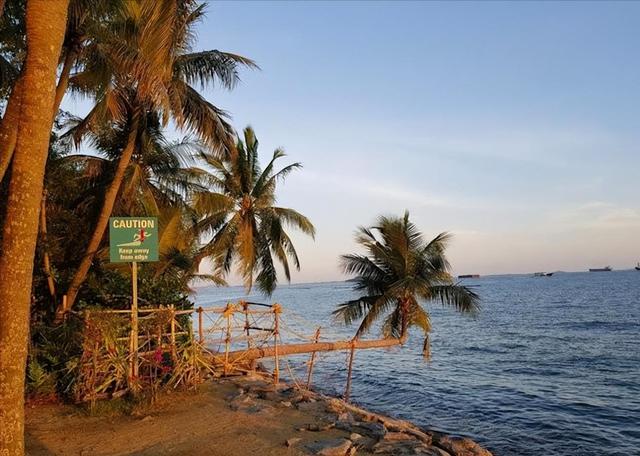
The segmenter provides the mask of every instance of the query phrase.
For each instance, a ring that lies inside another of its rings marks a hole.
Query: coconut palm
[[[290,260],[299,271],[300,262],[293,244],[285,229],[286,224],[314,238],[315,229],[308,219],[293,209],[275,206],[277,183],[294,170],[301,168],[301,163],[290,164],[276,172],[275,167],[276,161],[286,155],[281,149],[275,150],[271,159],[263,170],[260,165],[258,154],[258,141],[252,128],[244,128],[244,142],[238,138],[235,153],[222,161],[216,154],[204,154],[203,159],[213,169],[207,180],[210,186],[219,193],[208,191],[199,192],[194,195],[193,207],[200,216],[199,228],[203,234],[213,235],[201,251],[200,258],[210,257],[220,275],[229,273],[235,262],[248,292],[256,281],[258,289],[269,296],[277,285],[277,274],[274,258],[282,265],[286,279],[290,280]]]
[[[350,254],[341,256],[341,264],[345,273],[353,276],[354,290],[362,295],[356,299],[341,303],[333,314],[347,325],[362,319],[355,335],[355,339],[369,331],[374,323],[383,317],[382,330],[384,336],[406,340],[408,328],[414,326],[422,329],[425,335],[424,353],[428,355],[428,334],[431,328],[429,316],[419,301],[435,301],[464,313],[474,314],[479,308],[479,298],[473,291],[454,282],[449,272],[450,268],[444,252],[451,235],[443,232],[427,243],[423,236],[409,219],[409,213],[405,212],[403,217],[379,217],[375,226],[369,228],[359,227],[355,237],[356,242],[365,249],[366,254]]]
[[[87,274],[105,231],[126,171],[134,153],[141,120],[145,112],[156,111],[165,122],[172,118],[178,127],[197,133],[214,151],[229,151],[232,147],[232,128],[226,121],[224,112],[206,100],[192,86],[195,82],[204,86],[216,81],[229,90],[238,82],[238,66],[256,67],[252,61],[243,57],[218,51],[190,52],[193,44],[193,28],[203,14],[203,6],[192,0],[161,2],[153,0],[138,0],[123,3],[123,8],[107,22],[100,34],[100,40],[85,49],[81,63],[84,70],[70,79],[70,86],[77,91],[94,95],[96,102],[95,106],[75,131],[79,139],[85,132],[115,122],[128,125],[127,140],[119,155],[112,182],[105,193],[102,208],[87,248],[67,291],[67,307],[58,306],[58,315],[70,309]]]
[[[24,396],[25,370],[27,358],[32,277],[35,251],[38,232],[38,223],[51,125],[51,108],[54,102],[57,64],[65,31],[68,1],[30,0],[26,6],[27,51],[25,69],[21,78],[25,90],[19,119],[12,171],[8,189],[9,193],[0,248],[0,454],[24,455]]]

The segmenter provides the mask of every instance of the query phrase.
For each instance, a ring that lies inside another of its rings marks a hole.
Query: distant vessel
[[[612,268],[609,266],[607,266],[603,268],[591,268],[590,267],[589,272],[608,272],[612,271]]]
[[[640,271],[640,263],[639,261],[635,267],[636,270]]]
[[[460,279],[467,278],[480,278],[480,275],[478,274],[466,274],[462,275],[458,275],[459,280]]]
[[[551,277],[553,274],[553,272],[536,272],[535,274],[534,272],[534,277]]]

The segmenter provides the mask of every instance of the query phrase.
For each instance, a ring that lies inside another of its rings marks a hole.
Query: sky
[[[630,268],[640,261],[640,153],[640,3],[520,2],[287,2],[264,2],[213,2],[198,29],[198,49],[220,49],[253,58],[261,67],[260,71],[241,71],[242,83],[230,93],[210,87],[203,91],[213,103],[229,112],[238,131],[250,124],[255,128],[265,161],[277,146],[286,149],[288,161],[301,161],[305,169],[291,175],[279,189],[279,205],[296,208],[312,220],[318,232],[315,241],[295,235],[303,269],[292,278],[295,283],[344,279],[338,267],[338,255],[358,251],[352,236],[357,226],[371,224],[379,214],[402,214],[406,209],[427,238],[445,230],[455,234],[448,253],[456,274],[530,273],[535,271],[584,270],[590,267]]]

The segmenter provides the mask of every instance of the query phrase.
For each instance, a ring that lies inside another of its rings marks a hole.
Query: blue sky
[[[371,223],[378,213],[401,213],[405,208],[428,236],[447,229],[456,235],[449,254],[458,273],[498,273],[564,269],[577,270],[608,264],[622,269],[640,261],[640,153],[640,3],[519,3],[397,3],[312,3],[224,2],[210,4],[208,16],[199,29],[199,46],[240,53],[258,61],[262,71],[243,73],[243,83],[232,93],[208,92],[214,101],[231,112],[237,128],[253,124],[265,154],[281,145],[293,160],[304,162],[305,170],[290,178],[281,189],[281,204],[297,208],[311,217],[319,231],[315,242],[299,239],[304,268],[296,281],[338,279],[337,255],[354,250],[352,235],[356,225]]]
[[[265,160],[276,146],[284,147],[291,161],[303,161],[304,170],[290,177],[280,191],[280,204],[296,208],[310,217],[319,231],[315,242],[296,236],[304,268],[293,281],[317,281],[341,278],[337,263],[338,254],[354,251],[352,237],[355,226],[372,222],[378,214],[401,213],[407,208],[418,225],[429,236],[445,230],[456,234],[449,253],[456,273],[502,273],[547,270],[583,270],[591,266],[632,267],[640,258],[640,195],[638,183],[640,159],[640,3],[474,2],[459,3],[311,2],[213,2],[198,32],[200,49],[221,49],[254,58],[262,70],[242,73],[243,82],[231,94],[209,88],[204,91],[215,104],[229,111],[238,130],[250,123],[256,130]]]

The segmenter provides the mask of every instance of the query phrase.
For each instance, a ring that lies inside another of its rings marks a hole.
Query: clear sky
[[[251,123],[257,133],[265,160],[276,146],[284,147],[291,161],[302,161],[305,170],[291,176],[280,190],[280,204],[296,208],[313,219],[318,233],[315,242],[296,236],[304,269],[293,277],[295,282],[340,279],[337,256],[354,250],[353,233],[356,226],[373,222],[378,213],[400,214],[406,209],[428,237],[445,230],[455,234],[449,253],[456,273],[504,273],[585,269],[594,266],[633,267],[640,257],[640,3],[552,2],[385,3],[360,1],[351,3],[333,2],[213,2],[199,30],[199,48],[227,50],[256,59],[262,70],[242,73],[243,83],[231,93],[207,89],[211,101],[231,112],[236,129]]]
[[[310,217],[319,231],[315,242],[298,239],[303,268],[294,281],[341,279],[336,257],[354,250],[352,238],[355,226],[372,222],[378,214],[410,211],[413,219],[428,236],[447,230],[456,234],[449,253],[456,273],[503,273],[545,270],[583,270],[591,266],[632,267],[640,257],[640,3],[551,2],[449,3],[394,2],[312,3],[224,2],[211,4],[199,32],[199,45],[238,53],[256,59],[262,71],[242,74],[243,82],[233,93],[207,92],[215,103],[229,110],[238,129],[249,123],[256,129],[264,155],[281,145],[292,160],[304,162],[304,170],[290,177],[280,191],[280,204],[295,207]]]

